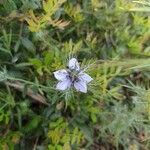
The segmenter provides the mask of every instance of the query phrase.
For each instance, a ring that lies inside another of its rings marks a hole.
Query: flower
[[[67,69],[62,69],[54,72],[54,74],[55,78],[59,81],[56,87],[56,89],[61,90],[62,90],[62,91],[70,88],[73,87],[78,91],[85,93],[87,93],[87,84],[93,80],[88,74],[84,73],[85,70],[80,69],[79,63],[78,62],[76,58],[73,58],[69,60],[68,67]]]

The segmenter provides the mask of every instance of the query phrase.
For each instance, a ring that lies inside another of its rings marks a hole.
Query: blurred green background
[[[30,0],[1,0],[0,3],[0,150],[150,150],[150,17],[150,0],[144,0],[135,1],[129,0]],[[58,91],[54,88],[57,82],[53,75],[54,71],[65,68],[70,57],[76,57],[82,66],[91,65],[86,72],[94,79],[88,86],[88,93],[84,94],[78,92],[74,90],[64,91]]]

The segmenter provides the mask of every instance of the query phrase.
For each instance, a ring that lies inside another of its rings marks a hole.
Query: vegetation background
[[[0,0],[0,150],[150,150],[150,21],[149,17],[150,9],[150,0],[144,0],[137,1],[127,0],[28,0]],[[84,94],[74,91],[67,91],[61,92],[54,89],[57,82],[53,75],[53,72],[66,67],[67,62],[70,56],[76,57],[82,66],[93,64],[88,70],[88,74],[94,79],[88,87],[88,93]]]

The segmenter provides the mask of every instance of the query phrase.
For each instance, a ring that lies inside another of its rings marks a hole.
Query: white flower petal
[[[85,81],[87,83],[91,82],[93,79],[94,78],[91,78],[88,74],[84,73],[79,73],[79,79]]]
[[[68,65],[70,70],[74,70],[79,71],[80,69],[79,63],[78,62],[76,58],[73,58],[69,60],[69,64]]]
[[[65,69],[63,69],[61,70],[55,71],[54,74],[55,78],[60,81],[66,80],[69,74],[68,73]]]
[[[70,79],[62,81],[61,81],[57,84],[56,89],[61,90],[65,90],[69,88],[70,88],[72,83]]]
[[[82,81],[84,80],[78,80],[80,81],[75,81],[74,84],[74,88],[75,86],[76,90],[84,93],[87,93],[87,87],[86,82]]]

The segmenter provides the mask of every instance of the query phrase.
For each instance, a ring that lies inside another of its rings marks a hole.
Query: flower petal
[[[72,83],[70,79],[62,81],[61,81],[57,84],[56,89],[61,90],[65,90],[69,88],[70,88]]]
[[[68,73],[65,69],[63,69],[61,70],[55,71],[54,74],[55,78],[60,81],[66,80],[69,74]]]
[[[85,81],[87,83],[91,82],[93,79],[94,78],[91,78],[88,74],[84,73],[79,73],[79,79]]]
[[[68,65],[70,70],[74,70],[79,71],[80,69],[79,63],[78,62],[76,58],[73,58],[69,60],[69,64]]]
[[[84,80],[78,80],[80,81],[75,81],[74,84],[74,88],[75,86],[76,90],[84,93],[87,93],[87,87],[86,82],[82,81]]]

